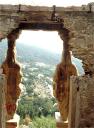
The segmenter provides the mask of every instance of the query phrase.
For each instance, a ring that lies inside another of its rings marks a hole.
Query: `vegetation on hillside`
[[[41,49],[39,49],[35,48],[30,50],[30,48],[29,48],[27,53],[26,54],[28,55],[21,56],[21,50],[18,49],[18,58],[19,60],[22,64],[23,80],[22,78],[23,92],[20,98],[20,103],[19,101],[17,112],[20,115],[22,124],[26,115],[28,114],[33,121],[32,124],[33,125],[32,128],[36,128],[40,126],[40,128],[48,128],[48,124],[49,119],[50,121],[49,127],[53,128],[53,127],[55,128],[54,114],[56,110],[58,109],[54,107],[54,105],[56,102],[55,98],[52,95],[52,78],[54,73],[55,67],[59,60],[53,53],[50,53]],[[29,55],[30,54],[32,55]]]
[[[22,81],[23,91],[21,95],[19,105],[18,103],[18,108],[17,113],[24,119],[26,114],[29,114],[31,118],[39,117],[43,116],[46,117],[50,115],[50,116],[54,116],[54,112],[56,111],[56,108],[54,108],[54,105],[56,102],[55,98],[53,97],[51,93],[52,89],[52,78],[54,71],[54,69],[55,67],[51,65],[47,65],[43,63],[35,62],[31,62],[27,64],[23,64],[23,68],[22,69],[23,73],[23,77]]]
[[[22,92],[19,100],[17,112],[19,114],[21,118],[21,122],[19,123],[23,123],[24,120],[26,115],[29,115],[32,120],[32,125],[30,125],[30,127],[35,128],[55,128],[54,114],[56,110],[58,109],[54,107],[54,105],[56,102],[55,98],[52,95],[52,79],[54,72],[56,64],[60,62],[61,55],[57,54],[50,53],[42,49],[35,47],[30,47],[25,45],[19,44],[17,44],[17,60],[21,63],[22,71],[23,75],[21,84]],[[7,48],[6,41],[0,44],[0,64],[4,61],[6,50]],[[76,59],[72,60],[74,61],[80,70],[80,74],[81,73],[83,72],[80,65],[79,61]]]

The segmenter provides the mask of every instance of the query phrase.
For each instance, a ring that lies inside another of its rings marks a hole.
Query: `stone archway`
[[[69,104],[69,77],[74,74],[75,75],[76,75],[76,71],[72,64],[70,55],[69,50],[69,45],[68,43],[70,39],[70,34],[69,36],[70,31],[67,29],[63,27],[63,23],[54,23],[52,24],[48,23],[48,24],[44,22],[42,27],[42,23],[35,23],[34,26],[29,23],[20,24],[19,27],[20,28],[15,29],[10,33],[9,33],[7,37],[8,41],[8,45],[7,56],[5,62],[2,64],[3,72],[7,77],[7,90],[6,101],[7,107],[6,105],[7,111],[7,115],[8,119],[12,119],[14,114],[16,110],[16,104],[18,97],[19,99],[20,91],[19,84],[21,80],[20,67],[18,63],[16,62],[15,49],[15,42],[18,37],[20,33],[21,29],[32,29],[32,25],[33,26],[33,30],[35,25],[35,29],[41,29],[53,31],[51,30],[57,30],[61,38],[64,42],[64,56],[63,56],[60,64],[60,68],[64,69],[64,73],[63,71],[62,76],[57,75],[60,74],[57,70],[55,74],[56,76],[55,80],[53,81],[57,83],[54,85],[57,86],[57,90],[55,86],[55,90],[53,91],[56,93],[55,95],[57,99],[59,106],[60,112],[62,116],[62,120],[63,119],[63,115],[65,115],[64,119],[65,121],[68,116]],[[65,77],[62,82],[62,83],[65,82],[65,84],[60,84],[59,86],[59,81],[56,81],[56,79],[61,79],[63,77]],[[57,95],[59,95],[58,89],[59,90],[61,89],[66,88],[66,89],[62,90],[58,99]],[[62,110],[62,106],[63,104],[63,107],[65,103],[65,106]],[[68,59],[70,61],[67,63]],[[65,96],[61,96],[65,94]],[[59,67],[58,65],[57,68]],[[15,94],[14,92],[15,89]],[[71,69],[72,67],[72,71]],[[63,101],[64,99],[64,103]],[[59,88],[60,86],[60,89]]]
[[[88,5],[83,6],[79,7],[65,7],[67,8],[61,7],[61,8],[59,7],[55,8],[55,12],[53,9],[53,7],[37,7],[21,5],[13,5],[15,6],[9,5],[0,5],[0,14],[1,18],[0,23],[0,37],[1,39],[6,37],[12,30],[18,28],[19,26],[21,29],[22,25],[25,29],[26,22],[27,23],[29,24],[28,29],[32,26],[32,28],[41,27],[42,24],[42,27],[47,25],[47,24],[52,24],[52,29],[54,28],[55,30],[55,26],[59,26],[58,27],[59,30],[60,26],[56,21],[52,21],[51,17],[53,13],[54,12],[56,13],[61,17],[59,18],[64,20],[64,26],[69,29],[71,33],[70,34],[71,38],[69,42],[70,47],[73,52],[73,55],[79,59],[83,60],[84,69],[86,70],[87,74],[91,72],[93,72],[94,67],[93,66],[94,61],[93,58],[94,44],[93,46],[94,36],[93,30],[94,22],[94,17],[93,19],[94,13],[93,8],[92,9],[91,13],[88,13],[89,10]],[[87,52],[86,48],[87,50],[88,48],[89,53],[88,55],[86,54]],[[39,27],[38,25],[37,27],[37,23],[40,23]],[[48,29],[50,29],[49,26],[50,25],[48,25]],[[92,3],[92,8],[93,6],[93,4]],[[57,25],[54,25],[54,24],[58,24]],[[92,70],[91,68],[92,66]],[[20,23],[20,26],[19,25]],[[91,61],[88,61],[89,60]]]
[[[71,81],[70,85],[76,88],[72,90],[71,94],[75,95],[71,97],[72,102],[74,100],[72,99],[78,96],[74,94],[78,94],[77,91],[79,92],[80,98],[80,102],[79,100],[80,105],[80,109],[72,112],[70,113],[76,113],[69,118],[72,118],[68,121],[70,121],[69,126],[71,128],[75,128],[91,126],[92,128],[94,125],[94,123],[92,123],[92,119],[94,119],[94,117],[92,114],[94,111],[93,105],[94,105],[93,99],[94,95],[93,79],[94,77],[94,43],[93,45],[94,39],[94,12],[88,13],[88,6],[84,6],[84,11],[82,7],[61,8],[57,8],[57,11],[64,20],[64,26],[59,22],[55,21],[51,21],[51,15],[53,11],[53,8],[47,7],[36,7],[20,5],[20,9],[18,5],[17,6],[7,5],[9,6],[4,5],[0,5],[0,12],[1,18],[0,23],[0,38],[8,37],[9,46],[8,53],[12,55],[11,60],[9,57],[9,63],[6,63],[10,66],[14,66],[12,68],[7,71],[8,67],[5,62],[6,72],[7,73],[11,72],[14,73],[16,77],[13,77],[14,81],[16,82],[15,86],[19,84],[20,80],[20,78],[18,82],[16,78],[19,74],[20,76],[20,69],[18,65],[15,61],[13,48],[14,50],[14,43],[16,39],[19,32],[19,29],[27,29],[25,28],[32,29],[40,29],[41,27],[45,30],[55,30],[59,31],[59,33],[62,39],[69,44],[69,49],[72,50],[74,55],[78,58],[84,61],[83,62],[85,72],[85,76],[83,77],[73,77],[70,79]],[[12,69],[17,67],[17,72],[13,72]],[[64,28],[69,28],[65,30],[70,30],[70,32],[66,33],[66,31],[64,31]],[[75,110],[77,108],[76,103],[73,102],[74,106]],[[76,111],[79,111],[79,119],[78,115]],[[80,123],[76,124],[77,119],[79,120],[78,122]],[[15,101],[17,100],[14,97]],[[72,103],[71,106],[73,108]],[[15,110],[16,109],[12,110],[15,111]],[[11,81],[12,77],[10,80]],[[77,86],[79,85],[80,87]]]

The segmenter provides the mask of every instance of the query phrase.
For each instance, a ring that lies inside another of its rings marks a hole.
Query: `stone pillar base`
[[[6,128],[16,128],[17,126],[17,122],[6,122]]]
[[[19,124],[20,116],[16,114],[15,114],[13,119],[7,121],[6,124],[6,128],[19,128]]]
[[[56,128],[68,128],[68,122],[66,122],[62,121],[62,119],[60,113],[61,112],[55,112],[56,125]]]
[[[56,124],[56,128],[68,128],[68,123],[57,122]]]

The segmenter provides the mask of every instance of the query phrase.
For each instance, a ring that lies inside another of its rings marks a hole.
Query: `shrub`
[[[32,121],[32,126],[31,124],[30,128],[56,128],[55,119],[52,117],[48,117],[50,116],[46,117],[42,116],[41,118],[37,117]]]

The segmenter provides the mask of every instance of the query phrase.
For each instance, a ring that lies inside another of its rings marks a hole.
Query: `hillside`
[[[45,51],[45,50],[38,47],[31,46],[25,45],[24,45],[21,43],[18,44],[17,42],[17,53],[20,58],[19,60],[23,62],[31,62],[29,61],[36,62],[41,62],[47,64],[54,65],[58,63],[56,62],[59,62],[60,55],[59,54],[55,54],[48,51]]]
[[[29,45],[24,45],[21,43],[17,43],[16,45],[17,49],[16,47],[17,51],[17,60],[22,63],[37,62],[41,62],[46,64],[55,65],[59,63],[61,58],[61,55],[59,54],[52,53],[48,51],[46,51],[43,49],[36,47],[32,46],[34,47],[27,46]],[[3,40],[3,42],[0,42],[0,64],[4,61],[5,55],[7,51],[7,45],[6,40]],[[79,71],[79,74],[83,74],[83,71],[81,62],[77,59],[73,57],[72,56],[72,61],[76,66]]]
[[[60,62],[61,55],[49,52],[37,47],[32,47],[25,45],[21,44],[23,43],[18,43],[16,44],[17,48],[17,60],[20,62],[22,70],[23,75],[22,80],[21,86],[22,90],[17,112],[23,117],[26,113],[30,113],[31,117],[36,115],[37,116],[39,115],[40,111],[38,108],[40,107],[42,112],[40,112],[44,115],[48,114],[50,110],[50,113],[51,114],[54,112],[53,107],[54,103],[56,102],[52,94],[52,80],[56,65]],[[6,40],[5,40],[1,43],[0,44],[0,64],[4,61],[7,45]],[[79,73],[82,74],[83,72],[81,65],[81,64],[77,58],[72,57],[72,60],[78,68],[79,69]],[[49,103],[50,105],[49,111],[48,109]]]
[[[44,89],[42,90],[47,90],[43,92],[45,93],[43,94],[45,94],[49,92],[49,94],[50,96],[49,87],[51,90],[50,85],[52,85],[52,78],[55,68],[55,66],[58,62],[59,64],[60,59],[60,55],[58,54],[51,53],[40,48],[36,47],[32,47],[25,45],[24,45],[21,43],[17,43],[17,59],[21,64],[23,75],[23,80],[22,82],[26,88],[26,90],[29,90],[30,87],[34,85],[31,83],[35,83],[34,87],[35,85],[36,87],[37,81],[39,85],[38,88],[37,86],[38,90],[41,90],[42,87]],[[4,61],[5,55],[6,51],[7,52],[6,48],[7,50],[7,44],[5,39],[0,45],[0,64]],[[45,89],[44,88],[45,86],[47,88]],[[36,88],[35,90],[37,90]]]
[[[51,90],[52,82],[52,78],[54,73],[55,67],[60,61],[61,55],[59,54],[57,54],[46,51],[43,49],[37,47],[31,46],[33,47],[26,45],[21,44],[23,43],[18,43],[16,44],[17,50],[17,59],[21,64],[23,75],[23,80],[22,82],[28,91],[31,86],[34,88],[32,83],[35,83],[34,87],[35,85],[36,87],[37,83],[41,86],[37,86],[37,89],[40,90],[42,90],[38,88],[40,87],[41,88],[46,87],[47,94],[50,91],[52,91],[48,89],[50,88]],[[4,61],[5,55],[5,54],[7,51],[7,45],[6,40],[2,40],[4,41],[0,43],[0,64]],[[82,74],[83,72],[81,65],[81,64],[78,59],[77,59],[73,57],[72,58],[72,62],[75,63],[76,67],[78,68],[79,74]],[[46,94],[46,92],[43,93]],[[44,88],[43,90],[45,90]],[[36,81],[37,79],[37,82]]]

